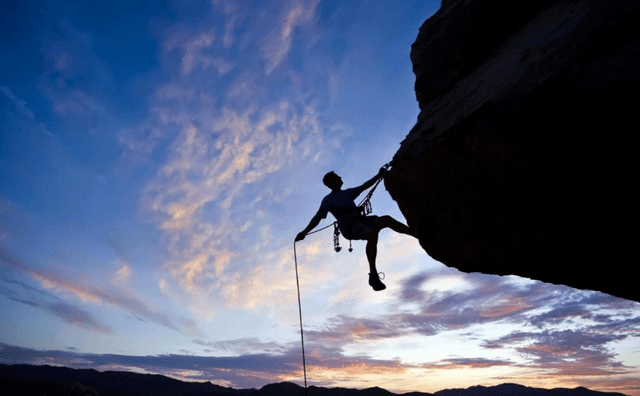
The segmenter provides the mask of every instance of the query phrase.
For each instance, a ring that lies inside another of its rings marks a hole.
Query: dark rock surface
[[[634,139],[638,126],[640,72],[640,2],[625,0],[542,0],[530,3],[507,0],[449,0],[422,26],[411,53],[416,82],[416,95],[421,111],[417,123],[400,146],[385,185],[410,225],[418,231],[422,248],[434,259],[463,271],[502,275],[515,275],[573,287],[600,291],[640,302],[640,289],[632,271],[637,261],[635,248],[637,157]]]
[[[266,385],[260,389],[236,389],[218,386],[207,382],[184,382],[159,375],[141,374],[114,371],[100,372],[90,369],[74,369],[62,367],[0,364],[0,386],[1,394],[7,396],[66,396],[81,382],[83,388],[90,387],[101,396],[224,396],[305,396],[304,388],[292,383],[285,382]],[[515,384],[504,384],[492,387],[476,386],[466,389],[453,389],[438,391],[433,396],[487,396],[510,395],[533,396],[625,396],[619,393],[609,393],[593,391],[581,387],[573,389],[559,388],[550,390],[527,387]],[[394,396],[395,394],[378,387],[364,389],[328,388],[308,386],[308,396]],[[433,394],[413,392],[403,396],[429,396]]]

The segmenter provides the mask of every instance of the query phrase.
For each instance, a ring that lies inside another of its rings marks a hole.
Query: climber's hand
[[[384,167],[381,167],[378,174],[378,177],[384,177],[386,175],[387,171],[388,170]]]
[[[303,232],[299,232],[301,233],[298,233],[295,239],[295,242],[302,241],[306,236],[307,235]]]

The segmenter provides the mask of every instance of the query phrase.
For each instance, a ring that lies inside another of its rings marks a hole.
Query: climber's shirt
[[[362,192],[362,191],[359,187],[336,191],[333,191],[323,198],[319,209],[315,216],[321,219],[325,219],[329,211],[335,217],[338,222],[344,221],[357,215],[358,209],[354,201]]]
[[[340,230],[345,237],[349,239],[360,239],[360,234],[363,232],[358,220],[362,217],[359,209],[356,205],[354,201],[363,191],[361,187],[356,187],[343,190],[333,191],[323,198],[319,209],[315,216],[321,219],[325,219],[329,212],[337,219]]]

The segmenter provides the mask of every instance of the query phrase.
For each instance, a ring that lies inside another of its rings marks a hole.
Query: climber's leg
[[[369,238],[367,238],[366,251],[367,258],[369,263],[370,271],[372,273],[377,273],[376,266],[377,247],[378,237],[378,233],[372,229],[368,229],[370,232]]]
[[[369,227],[365,227],[361,237],[367,241],[366,248],[366,253],[369,264],[370,269],[369,276],[369,285],[376,291],[384,290],[386,287],[380,280],[378,274],[376,266],[377,246],[378,238],[378,230]]]
[[[381,216],[377,218],[376,224],[376,228],[380,230],[384,228],[390,228],[396,232],[412,236],[417,238],[415,231],[411,229],[407,226],[390,216],[386,215],[385,216]]]

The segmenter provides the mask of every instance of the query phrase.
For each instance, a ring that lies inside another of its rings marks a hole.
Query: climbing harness
[[[372,213],[371,197],[372,197],[375,190],[382,180],[383,178],[381,175],[376,182],[367,194],[363,199],[358,206],[358,216],[366,216]],[[340,247],[339,240],[340,231],[338,227],[338,223],[337,221],[333,223],[334,227],[334,249],[336,252],[340,252],[342,248]],[[352,244],[352,240],[347,238],[349,241],[349,247],[348,251],[351,252],[353,251]],[[383,166],[387,171],[390,167],[390,163],[388,163]],[[322,229],[315,231],[316,232],[321,231]]]
[[[299,316],[301,340],[304,383],[305,396],[307,396],[307,385],[306,364],[304,342],[304,336],[301,303],[298,269],[296,247],[296,243],[294,240],[294,258],[296,277],[297,294],[299,309]],[[370,201],[373,194],[376,188],[383,178],[381,175],[368,193],[358,206],[359,213],[364,216],[369,215],[372,211],[372,207]],[[324,230],[334,225],[334,250],[339,253],[341,249],[339,241],[340,232],[337,221],[334,221],[333,223],[314,231],[308,233],[307,236]],[[392,164],[388,163],[383,166],[387,171]],[[350,238],[349,240],[349,252],[353,251]],[[384,273],[378,273],[382,275],[384,280]]]

